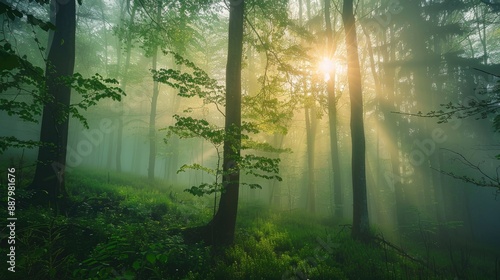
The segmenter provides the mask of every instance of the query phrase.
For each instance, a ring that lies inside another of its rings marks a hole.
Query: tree
[[[351,119],[350,124],[351,132],[352,154],[352,172],[353,194],[353,219],[352,234],[353,238],[360,240],[366,240],[369,235],[369,222],[367,201],[366,178],[365,155],[365,141],[363,115],[363,105],[361,79],[361,75],[359,61],[355,19],[353,11],[353,0],[344,0],[342,17],[344,26],[347,53],[348,67],[347,72],[351,106]]]
[[[129,79],[128,74],[129,71],[133,37],[132,30],[129,28],[126,32],[126,34],[124,38],[125,42],[125,50],[126,54],[125,63],[122,69],[120,63],[118,63],[118,72],[117,74],[121,75],[121,90],[126,91],[128,79]],[[117,118],[118,126],[117,134],[116,153],[116,170],[121,173],[122,170],[122,160],[123,130],[124,126],[123,115],[123,104],[121,101]],[[137,7],[131,0],[132,4],[130,18],[128,22],[128,26],[130,27],[134,25],[135,18]],[[118,49],[118,58],[121,62],[121,41],[120,39]],[[122,12],[121,16],[124,16],[125,11],[125,7],[122,7]],[[127,3],[126,7],[129,8],[129,4]],[[124,27],[120,26],[119,31]]]
[[[335,209],[334,214],[336,218],[340,218],[343,216],[342,201],[342,189],[341,182],[340,161],[340,157],[338,145],[337,128],[337,101],[335,83],[335,71],[334,67],[331,67],[329,75],[329,79],[327,82],[328,106],[329,123],[330,131],[330,143],[333,177],[334,199]],[[326,29],[327,45],[327,53],[331,53],[332,57],[336,50],[330,15],[330,0],[325,0],[325,8],[324,13]]]
[[[57,11],[55,19],[56,30],[54,32],[48,55],[46,69],[46,76],[47,90],[51,100],[44,105],[42,119],[40,137],[40,141],[46,144],[39,148],[36,170],[34,178],[32,183],[32,187],[37,189],[39,194],[45,190],[48,195],[48,201],[50,205],[56,209],[64,210],[64,201],[67,197],[64,177],[66,158],[66,150],[68,135],[69,113],[71,87],[62,82],[62,77],[68,77],[73,75],[75,56],[75,52],[76,4],[74,0],[70,0],[65,3],[60,1],[54,1],[53,8]]]
[[[316,212],[316,191],[315,164],[315,150],[317,126],[316,99],[317,98],[313,87],[308,88],[306,81],[303,81],[303,86],[304,93],[308,93],[310,95],[304,94],[304,108],[306,131],[306,139],[307,171],[306,181],[307,189],[307,197],[306,206],[309,212],[314,213]],[[306,3],[306,8],[307,20],[310,21],[312,17],[311,14],[311,1],[309,0]],[[299,21],[302,25],[302,1],[299,1]]]
[[[153,93],[151,103],[151,107],[149,125],[149,143],[150,147],[148,169],[148,180],[153,181],[155,177],[156,149],[156,117],[157,103],[159,92],[159,86],[158,81],[155,80],[153,86]],[[158,52],[158,46],[156,43],[153,47],[152,60],[152,68],[155,72],[157,68]],[[159,1],[157,7],[156,21],[160,23],[161,17],[161,6]]]
[[[40,44],[38,37],[32,38],[37,27],[46,32],[55,28],[52,23],[43,21],[32,14],[26,12],[18,6],[14,7],[6,3],[1,2],[0,5],[0,14],[4,24],[10,28],[3,28],[0,32],[0,61],[3,61],[0,65],[0,110],[7,113],[10,116],[17,116],[24,122],[29,122],[36,123],[43,109],[43,104],[47,97],[46,95],[44,71],[34,59],[20,53],[17,44],[24,41],[29,46],[33,47],[32,53],[43,53],[44,49]],[[30,149],[42,145],[41,141],[28,140],[13,136],[0,136],[0,156],[9,148],[26,148]],[[26,23],[25,27],[29,27],[32,32],[25,31],[24,34],[29,41],[25,41],[16,37],[11,27],[16,26],[26,15]],[[27,94],[29,98],[17,98]],[[31,44],[33,40],[37,44]]]
[[[199,170],[215,176],[215,183],[203,183],[198,186],[193,186],[185,191],[194,195],[201,196],[221,192],[218,209],[211,221],[205,226],[186,230],[184,234],[186,238],[195,240],[204,239],[207,243],[217,245],[230,245],[234,239],[239,194],[240,178],[240,173],[266,179],[282,181],[278,174],[280,160],[248,153],[241,156],[242,149],[260,150],[266,152],[282,152],[281,148],[277,149],[266,143],[260,143],[250,139],[249,134],[256,134],[260,131],[258,125],[248,122],[242,122],[242,108],[241,79],[243,39],[244,1],[233,1],[230,5],[228,56],[226,68],[226,84],[225,88],[218,85],[216,80],[209,78],[208,74],[191,62],[172,52],[165,52],[173,54],[177,65],[185,66],[188,72],[183,73],[179,70],[169,69],[162,69],[154,71],[155,79],[179,90],[178,96],[191,97],[197,96],[203,99],[205,104],[213,104],[217,109],[225,104],[225,124],[223,129],[219,129],[216,125],[211,125],[207,120],[175,115],[176,123],[168,128],[168,135],[173,133],[182,138],[200,137],[209,142],[214,146],[219,159],[219,146],[223,146],[222,159],[222,168],[219,168],[219,160],[215,169],[206,167],[196,163],[183,165],[178,171]],[[261,188],[260,184],[241,182],[241,185],[245,185],[251,188]],[[218,183],[220,175],[223,183]]]
[[[479,89],[485,99],[474,101],[471,99],[468,104],[451,102],[441,105],[444,109],[436,111],[432,111],[425,114],[420,113],[416,114],[409,114],[409,115],[428,118],[437,118],[439,123],[446,123],[455,119],[475,118],[477,120],[483,120],[492,119],[494,131],[496,133],[500,132],[500,109],[498,105],[498,101],[500,93],[500,81],[496,80],[497,84],[490,88],[486,85],[479,85],[485,88]],[[500,176],[496,173],[487,170],[479,163],[475,163],[459,152],[448,149],[443,149],[455,155],[459,162],[471,170],[475,175],[467,175],[461,174],[438,167],[433,167],[433,169],[443,174],[462,181],[468,183],[481,187],[497,188],[497,193],[500,193]],[[499,75],[494,74],[476,69],[498,79]],[[496,155],[495,158],[500,160],[500,155]]]
[[[237,162],[240,156],[241,142],[241,79],[243,36],[244,6],[244,0],[229,0],[230,8],[228,42],[228,54],[226,70],[226,93],[225,126],[226,136],[223,147],[223,190],[220,200],[218,210],[212,221],[208,225],[212,232],[211,244],[222,245],[232,244],[234,238],[238,204],[240,172]]]

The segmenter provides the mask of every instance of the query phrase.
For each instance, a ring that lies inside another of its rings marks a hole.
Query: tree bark
[[[315,164],[315,142],[316,136],[317,118],[315,110],[315,97],[311,95],[311,106],[309,109],[306,104],[305,113],[306,130],[307,140],[307,168],[308,172],[307,183],[308,187],[307,191],[308,197],[307,204],[307,208],[310,213],[315,213],[316,209],[316,195]],[[307,88],[305,85],[304,88],[307,92]]]
[[[305,98],[304,111],[305,115],[307,150],[306,149],[307,157],[307,196],[306,207],[310,213],[315,213],[316,209],[316,190],[315,169],[314,165],[315,161],[315,145],[317,122],[316,109],[315,111],[316,101],[316,96],[311,86],[310,92],[311,96]],[[307,20],[312,20],[310,0],[306,0],[306,10]],[[299,1],[300,9],[299,21],[302,26],[302,1]],[[303,86],[304,93],[308,93],[308,87],[304,81]]]
[[[386,112],[395,112],[401,110],[397,104],[400,103],[399,96],[396,96],[395,80],[396,74],[396,68],[393,66],[385,66],[384,69],[383,85],[386,93],[386,101],[381,103],[384,104],[383,110],[384,116],[384,126],[390,139],[392,140],[392,144],[389,150],[391,166],[391,171],[385,174],[385,179],[390,181],[394,188],[394,197],[396,228],[399,230],[406,220],[406,213],[405,209],[407,203],[403,187],[403,175],[400,171],[402,163],[400,157],[400,151],[399,144],[401,141],[401,122],[400,118],[393,114]],[[388,43],[395,41],[394,32],[391,28],[389,31],[389,39],[383,42],[383,46],[381,49],[381,54],[383,58],[383,61],[392,62],[396,61],[396,52],[394,44]]]
[[[150,147],[149,154],[148,175],[148,179],[153,182],[155,175],[156,151],[156,119],[157,103],[159,92],[159,86],[157,81],[154,81],[153,88],[153,94],[151,104],[150,118],[149,127],[149,141]],[[157,65],[157,51],[155,50],[153,57],[153,64],[152,69],[156,71]]]
[[[351,131],[352,153],[352,172],[353,194],[353,219],[352,234],[353,238],[360,240],[366,240],[369,236],[369,222],[367,201],[366,178],[365,153],[365,141],[363,115],[363,106],[361,80],[361,74],[360,70],[355,22],[353,11],[353,0],[344,0],[343,5],[343,12],[342,16],[344,25],[348,64],[348,79],[351,107],[351,119],[350,123]]]
[[[123,131],[124,124],[123,120],[124,114],[124,109],[123,105],[125,100],[121,99],[123,100],[119,103],[118,124],[117,134],[116,153],[116,170],[121,173],[122,169],[122,162],[121,155],[122,157]],[[132,33],[130,29],[129,29],[126,36],[126,55],[125,64],[123,70],[121,82],[121,90],[126,91],[128,79],[127,73],[130,65],[130,61],[132,45]],[[134,23],[137,6],[133,5],[129,22],[129,26],[132,26]]]
[[[148,175],[148,180],[153,181],[155,177],[156,150],[156,119],[157,103],[159,92],[159,85],[156,79],[153,83],[153,92],[151,104],[150,118],[149,127],[149,144],[150,149],[149,152]],[[156,71],[157,67],[158,51],[158,47],[156,44],[153,50],[152,65],[153,71]],[[161,6],[158,2],[156,19],[158,23],[161,21]]]
[[[31,187],[37,190],[37,194],[47,193],[49,205],[58,211],[64,211],[64,203],[67,197],[65,186],[65,174],[69,118],[69,112],[71,88],[63,84],[59,79],[73,75],[75,59],[75,51],[76,5],[74,0],[71,0],[64,4],[56,0],[51,7],[57,11],[55,22],[56,29],[54,33],[47,59],[46,71],[47,93],[52,99],[44,105],[41,125],[40,142],[45,143],[39,149],[35,174]]]
[[[327,82],[328,105],[328,109],[330,133],[330,146],[333,176],[334,202],[334,217],[339,220],[343,217],[342,194],[340,163],[340,157],[338,145],[337,128],[337,114],[335,86],[336,80],[336,70],[332,69],[331,73],[329,73],[330,78]],[[325,19],[327,42],[327,51],[331,52],[332,58],[336,50],[334,43],[332,25],[330,17],[330,0],[325,0]]]
[[[208,239],[209,243],[216,245],[228,245],[233,243],[234,239],[238,203],[240,174],[237,161],[240,156],[241,138],[241,71],[243,39],[244,0],[230,0],[230,6],[229,29],[228,42],[228,54],[226,70],[226,95],[225,124],[226,138],[224,142],[223,161],[223,185],[224,189],[221,195],[218,211],[208,226],[210,231],[210,235]]]

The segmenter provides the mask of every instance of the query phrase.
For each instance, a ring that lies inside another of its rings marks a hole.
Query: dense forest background
[[[499,171],[500,2],[488,0],[446,1],[229,0],[225,1],[127,0],[54,0],[0,1],[0,167],[4,217],[17,217],[15,230],[6,226],[1,232],[2,247],[16,254],[0,274],[20,279],[452,279],[500,279],[500,182]]]

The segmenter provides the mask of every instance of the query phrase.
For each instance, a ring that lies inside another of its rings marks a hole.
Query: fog
[[[72,1],[32,1],[8,1],[1,3],[0,170],[5,216],[18,217],[14,234],[16,258],[1,274],[16,279],[155,279],[450,279],[500,279],[500,229],[499,128],[500,61],[499,4],[494,1],[330,1],[308,0],[252,1],[84,0],[71,11]],[[255,271],[259,257],[266,262],[258,243],[281,233],[290,245],[287,250],[269,240],[277,269]],[[320,261],[304,261],[323,233],[334,236],[336,246]],[[351,239],[387,256],[364,263],[339,257],[345,248],[347,255],[370,250],[348,245]],[[199,266],[179,253],[181,247],[199,257]],[[8,248],[13,230],[2,229],[1,242]],[[276,226],[251,245],[245,243],[270,225]],[[204,254],[200,248],[215,248],[221,245],[233,248]],[[233,267],[230,261],[255,264],[255,268]],[[349,5],[353,5],[354,28],[349,28]],[[141,233],[135,219],[143,219],[147,233]],[[141,246],[125,239],[129,233]],[[12,196],[15,208],[8,208]],[[351,265],[364,267],[358,272]],[[252,259],[253,246],[257,255]]]

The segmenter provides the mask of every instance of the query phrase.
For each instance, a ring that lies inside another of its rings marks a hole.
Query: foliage
[[[2,63],[0,67],[0,109],[10,116],[17,116],[23,121],[37,123],[42,113],[44,105],[53,101],[53,96],[48,95],[44,70],[30,61],[34,59],[18,53],[17,46],[12,44],[4,33],[4,38],[0,39],[0,59]],[[89,78],[84,78],[79,72],[70,77],[60,77],[58,82],[69,86],[80,95],[81,100],[67,108],[61,108],[59,116],[61,121],[70,114],[88,128],[88,124],[85,117],[78,110],[86,110],[90,107],[96,105],[101,99],[110,98],[117,101],[121,101],[121,96],[126,94],[120,88],[109,85],[117,84],[117,80],[105,78],[97,74]],[[21,20],[26,16],[26,23],[33,28],[37,27],[46,32],[55,28],[51,23],[41,20],[26,12],[21,11],[7,4],[0,3],[0,16],[4,14],[10,21]],[[0,141],[0,154],[9,148],[34,148],[45,144],[38,141],[23,140],[13,136],[1,136]],[[45,50],[41,45],[40,41],[34,37],[41,55]],[[38,4],[45,4],[49,1],[39,0]],[[50,70],[50,65],[46,67]]]
[[[455,118],[461,119],[473,117],[477,120],[493,117],[494,121],[493,126],[496,132],[500,132],[500,118],[498,102],[500,91],[500,80],[498,80],[496,85],[491,89],[486,88],[482,89],[478,89],[481,99],[475,98],[468,99],[467,102],[460,103],[448,102],[440,105],[443,109],[435,111],[431,111],[426,113],[419,112],[415,114],[407,114],[410,115],[422,117],[437,118],[439,123],[446,123],[452,119]]]
[[[260,207],[240,208],[238,233],[235,245],[220,252],[214,251],[202,244],[186,244],[178,232],[172,232],[170,228],[202,223],[210,217],[195,205],[201,199],[186,195],[175,200],[169,193],[173,190],[164,185],[159,185],[156,189],[146,188],[143,178],[125,174],[106,173],[101,170],[81,170],[68,174],[68,189],[72,194],[73,203],[68,217],[55,217],[49,210],[25,205],[19,213],[19,251],[16,276],[25,279],[233,279],[439,279],[455,277],[450,262],[449,252],[435,247],[436,269],[431,269],[402,255],[383,244],[365,244],[352,240],[345,226],[326,224],[320,219],[304,213],[291,214],[274,212]],[[482,267],[489,261],[482,253],[478,258],[471,256],[466,275],[471,278],[495,277]],[[413,243],[412,252],[425,251],[424,246],[419,242],[417,233]],[[434,230],[423,223],[416,228],[426,232]],[[419,258],[418,254],[407,252],[415,258]],[[455,248],[455,257],[460,248]],[[2,233],[2,243],[6,236]]]
[[[26,15],[26,20],[29,25],[36,26],[40,28],[45,31],[54,30],[55,26],[51,23],[37,18],[30,14],[22,11],[8,4],[4,3],[0,3],[0,15],[4,14],[12,21],[16,20],[16,18],[23,19]],[[48,4],[50,2],[47,0],[37,0],[36,2],[42,5]]]
[[[175,134],[182,139],[200,137],[212,144],[217,153],[218,159],[215,168],[206,167],[196,163],[192,164],[184,164],[178,171],[196,170],[205,172],[216,177],[213,183],[202,183],[197,186],[193,186],[185,191],[197,196],[201,196],[224,190],[221,180],[224,174],[220,165],[222,161],[221,146],[227,141],[236,137],[241,137],[243,144],[242,149],[261,149],[266,152],[281,152],[281,150],[273,148],[268,144],[258,142],[250,139],[249,134],[259,134],[259,128],[251,122],[243,122],[239,132],[232,128],[220,128],[203,119],[196,119],[190,116],[173,115],[176,121],[174,125],[166,128],[167,134],[166,143],[171,135]],[[173,55],[177,64],[187,67],[184,71],[169,69],[161,69],[157,71],[153,71],[154,79],[159,82],[166,84],[178,90],[178,95],[187,98],[196,97],[201,98],[205,104],[214,104],[218,109],[224,105],[224,99],[225,89],[214,79],[210,78],[208,74],[192,62],[173,52],[165,52]],[[271,158],[249,154],[245,154],[234,160],[238,168],[247,174],[258,178],[282,180],[279,174],[279,158]],[[243,182],[242,184],[255,188],[261,188],[260,184]],[[186,111],[191,112],[191,109]]]
[[[50,101],[50,97],[47,96],[45,90],[40,90],[45,88],[44,70],[32,64],[28,61],[26,56],[19,57],[10,43],[4,40],[0,48],[0,60],[5,61],[0,68],[0,94],[2,94],[0,101],[0,110],[5,111],[10,116],[16,115],[24,121],[32,122],[36,122],[41,113],[43,103]],[[24,94],[29,94],[34,102],[29,103],[18,97]],[[13,98],[5,97],[12,94]]]
[[[433,118],[437,118],[439,123],[446,123],[454,118],[461,119],[475,117],[476,120],[492,119],[492,125],[495,132],[500,132],[500,108],[498,104],[500,93],[500,80],[497,80],[495,85],[490,88],[483,84],[484,88],[477,89],[481,99],[476,98],[472,98],[466,103],[457,103],[451,102],[441,105],[444,109],[436,111],[431,111],[424,114],[421,112],[414,114],[408,114],[413,116]],[[458,157],[459,161],[476,173],[477,177],[467,175],[459,174],[445,170],[436,170],[439,172],[456,179],[482,187],[490,187],[497,188],[500,193],[500,179],[497,174],[491,174],[482,169],[480,165],[472,162],[463,155],[457,152],[445,149]],[[496,159],[500,159],[500,155],[496,155]],[[498,78],[498,75],[488,74]]]
[[[185,67],[184,71],[171,69],[161,69],[157,71],[153,71],[154,80],[168,85],[178,90],[178,95],[182,97],[192,97],[196,96],[203,99],[205,104],[214,104],[218,106],[224,106],[225,102],[225,88],[218,84],[217,80],[213,79],[202,69],[189,60],[174,52],[168,51],[170,52],[163,52],[167,55],[173,55],[176,65],[180,65]]]
[[[207,121],[203,119],[195,119],[191,117],[182,117],[178,115],[174,115],[175,122],[174,126],[170,126],[168,129],[167,136],[171,136],[172,133],[178,135],[181,139],[197,137],[203,138],[211,143],[215,146],[219,146],[223,144],[224,138],[224,130],[212,125]]]
[[[89,128],[86,118],[82,115],[78,109],[86,110],[91,107],[97,105],[98,101],[109,98],[115,101],[121,101],[121,97],[126,95],[124,91],[120,88],[112,85],[118,84],[117,79],[104,78],[97,73],[90,78],[84,78],[80,73],[76,73],[71,77],[61,77],[61,82],[69,86],[76,92],[80,94],[81,99],[78,103],[70,104],[69,111],[73,117],[77,119],[83,124],[85,128]]]

